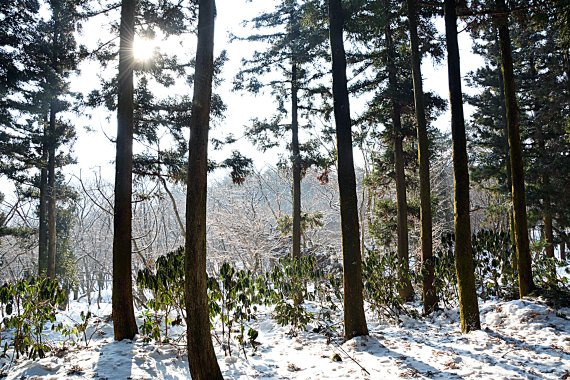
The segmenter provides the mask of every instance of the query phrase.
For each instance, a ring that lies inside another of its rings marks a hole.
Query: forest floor
[[[541,300],[529,298],[510,302],[488,301],[480,303],[482,330],[464,335],[460,333],[457,310],[438,311],[428,318],[418,319],[405,318],[398,326],[379,323],[369,314],[370,336],[353,339],[343,343],[340,337],[327,342],[327,338],[319,333],[303,332],[294,337],[288,336],[289,329],[278,326],[269,314],[261,315],[256,322],[259,346],[255,352],[247,348],[247,357],[234,351],[232,357],[225,357],[220,345],[216,345],[219,362],[225,378],[231,379],[265,378],[270,379],[387,379],[398,378],[463,379],[570,379],[570,308],[554,310]],[[22,359],[15,361],[7,372],[7,379],[84,379],[190,379],[184,348],[173,343],[159,345],[145,342],[140,337],[134,341],[114,342],[110,317],[110,303],[102,303],[100,308],[93,304],[90,309],[96,316],[88,329],[89,335],[96,329],[87,348],[80,340],[76,346],[55,350],[45,358],[36,360]],[[79,320],[80,311],[87,311],[87,304],[73,301],[67,310],[58,316],[59,321]],[[48,332],[49,338],[54,340],[61,339],[56,333]],[[173,333],[181,333],[184,327],[178,326]],[[7,365],[6,359],[0,359],[0,366]],[[336,353],[342,361],[332,361]]]

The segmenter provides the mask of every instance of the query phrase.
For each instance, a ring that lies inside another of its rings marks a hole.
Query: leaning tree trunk
[[[427,131],[427,127],[421,69],[421,57],[419,49],[418,22],[418,11],[417,6],[418,0],[407,0],[410,31],[411,54],[415,108],[415,113],[417,126],[418,148],[418,157],[420,176],[420,218],[421,228],[420,232],[422,272],[422,293],[424,305],[424,314],[429,314],[437,308],[438,300],[434,285],[434,269],[432,235],[432,220],[430,174],[429,149],[429,141]]]
[[[299,131],[298,122],[298,79],[297,64],[293,62],[292,67],[291,92],[292,90],[292,121],[291,125],[292,137],[292,146],[293,186],[293,207],[292,246],[292,257],[298,259],[301,255],[300,247],[301,245],[301,161],[298,135]]]
[[[451,110],[451,123],[453,146],[454,194],[455,259],[459,294],[459,302],[461,326],[462,333],[480,329],[480,320],[475,281],[471,241],[469,185],[468,160],[461,85],[460,62],[457,34],[456,0],[445,0],[445,20],[448,62],[448,74]]]
[[[134,93],[133,82],[133,49],[136,0],[123,0],[121,10],[119,63],[117,112],[118,122],[116,149],[115,197],[114,212],[113,265],[112,310],[115,340],[131,339],[138,333],[134,313],[132,286],[132,163]]]
[[[38,273],[39,276],[43,276],[47,275],[48,263],[48,237],[47,214],[48,190],[48,173],[47,169],[48,153],[48,136],[47,125],[45,125],[44,135],[42,141],[42,155],[40,163],[40,185],[39,192],[40,190],[39,211],[39,226]]]
[[[511,40],[508,25],[508,17],[504,0],[497,0],[498,10],[502,12],[498,19],[499,34],[505,95],[505,100],[512,180],[512,195],[516,250],[518,261],[519,293],[521,298],[527,295],[535,288],[532,275],[531,260],[529,244],[526,208],[526,203],[523,162],[520,135],[519,109],[517,103],[513,67]]]
[[[355,172],[354,168],[350,113],[346,71],[346,58],[343,41],[343,31],[344,15],[341,0],[329,0],[328,8],[329,26],[329,35],[331,47],[334,109],[337,140],[338,162],[338,178],[340,199],[344,280],[344,322],[345,328],[344,335],[347,340],[357,336],[369,335],[364,312],[363,301],[362,266],[359,236],[359,227]]]
[[[207,154],[209,122],[211,104],[213,69],[214,26],[216,13],[214,0],[199,0],[198,38],[197,43],[194,89],[190,125],[189,158],[188,169],[186,211],[185,268],[185,300],[187,315],[187,346],[189,366],[192,380],[223,379],[216,357],[211,337],[207,289],[206,256],[206,212],[208,159]]]
[[[395,53],[392,38],[392,33],[390,25],[390,20],[387,20],[385,30],[385,35],[388,53],[388,58],[387,62],[388,72],[389,86],[391,94],[391,114],[393,125],[392,137],[393,141],[397,207],[397,232],[398,274],[399,278],[398,291],[401,299],[406,302],[413,300],[413,290],[409,274],[409,249],[407,217],[407,211],[406,182],[404,167],[403,140],[401,121],[401,106],[395,94],[398,92],[398,87],[395,63]],[[387,10],[389,5],[386,1],[385,5]]]

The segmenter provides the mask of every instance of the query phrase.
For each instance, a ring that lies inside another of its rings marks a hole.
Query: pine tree
[[[514,17],[514,22],[521,26],[510,28],[520,35],[518,44],[519,48],[518,56],[520,61],[519,75],[521,107],[525,111],[521,120],[522,137],[525,141],[525,178],[527,185],[527,203],[529,209],[542,218],[544,231],[543,238],[546,244],[546,256],[554,258],[554,243],[564,236],[564,231],[570,224],[568,214],[570,203],[566,194],[570,181],[570,158],[567,153],[570,149],[570,142],[567,138],[570,115],[570,71],[567,48],[560,30],[555,26],[554,15],[538,11],[534,14],[528,14]],[[532,19],[532,28],[523,28]]]
[[[346,67],[346,56],[344,48],[343,33],[345,19],[346,15],[343,9],[341,0],[329,0],[328,6],[329,26],[329,34],[331,51],[334,109],[337,141],[338,163],[338,177],[340,198],[344,280],[344,323],[345,327],[344,336],[347,340],[357,336],[368,335],[363,303],[362,262],[360,249],[358,209],[352,145],[350,109],[347,84]]]
[[[402,107],[396,95],[400,86],[397,78],[395,56],[395,49],[392,34],[391,5],[389,1],[384,1],[384,8],[387,13],[387,18],[384,27],[384,32],[386,47],[388,79],[388,90],[391,95],[391,120],[393,129],[392,134],[394,158],[394,167],[396,187],[397,211],[397,231],[398,238],[397,247],[398,251],[400,280],[399,289],[400,297],[407,302],[413,300],[413,290],[410,279],[409,272],[409,249],[408,226],[408,210],[406,188],[406,181],[404,169],[402,119]]]
[[[135,0],[122,0],[121,13],[119,57],[117,116],[118,123],[116,149],[115,191],[113,249],[113,277],[112,300],[114,335],[115,340],[132,339],[138,331],[135,319],[132,290],[132,166],[133,124],[133,110],[134,106],[133,97],[133,71],[134,63],[133,50],[136,2]]]
[[[309,156],[316,152],[303,151],[303,147],[310,147],[309,142],[302,144],[299,140],[299,133],[302,126],[300,120],[304,115],[300,114],[300,109],[309,110],[313,109],[314,83],[323,73],[310,71],[310,65],[324,55],[323,45],[326,40],[326,33],[311,19],[320,11],[317,5],[310,1],[287,0],[278,4],[274,11],[255,17],[250,23],[262,33],[242,38],[247,41],[264,42],[270,44],[266,50],[254,52],[252,58],[243,60],[243,68],[238,74],[235,81],[235,89],[246,89],[254,93],[258,93],[268,86],[276,98],[279,113],[269,122],[255,119],[252,126],[246,134],[263,150],[279,145],[279,140],[283,138],[286,132],[291,131],[291,140],[288,148],[291,153],[292,175],[293,179],[292,188],[293,207],[292,214],[292,257],[299,258],[301,254],[301,185],[302,175],[314,158],[302,156],[302,153]],[[287,113],[285,106],[286,100],[290,100],[291,123],[283,123],[283,114]],[[260,78],[269,73],[277,73],[282,79],[271,79],[265,82]]]
[[[7,29],[0,37],[5,44],[11,47],[1,59],[11,59],[6,64],[6,78],[2,81],[7,85],[3,89],[6,95],[20,95],[3,101],[1,118],[5,128],[2,134],[4,145],[2,150],[7,157],[1,169],[8,177],[21,184],[39,188],[39,273],[54,277],[56,265],[56,204],[57,198],[56,169],[72,162],[70,155],[57,151],[61,146],[70,144],[74,139],[74,128],[57,114],[73,107],[66,98],[70,94],[68,86],[70,72],[76,69],[81,57],[74,35],[82,1],[67,1],[53,0],[45,2],[50,8],[49,18],[37,18],[31,13],[37,10],[38,2],[17,2],[17,12],[7,6],[2,10],[8,21]],[[34,178],[33,168],[40,169],[39,181]]]
[[[505,108],[508,134],[510,163],[512,182],[513,215],[515,235],[516,252],[518,261],[519,293],[520,297],[527,295],[534,289],[532,274],[528,234],[526,202],[523,161],[520,134],[519,111],[516,95],[512,56],[512,49],[507,16],[502,16],[499,20],[498,28],[505,99]],[[497,9],[506,13],[506,6],[504,0],[497,0]]]
[[[511,4],[512,7],[522,6],[523,11],[511,11],[502,3],[493,1],[484,6],[492,10],[494,19],[482,19],[472,33],[483,43],[477,44],[477,52],[485,57],[488,64],[471,75],[472,82],[483,89],[481,93],[468,99],[476,108],[473,126],[473,144],[476,154],[474,175],[481,180],[491,179],[498,185],[489,188],[511,197],[512,175],[508,136],[505,86],[507,78],[501,70],[502,63],[501,44],[498,28],[501,24],[507,28],[503,33],[503,45],[511,59],[512,65],[507,64],[506,71],[512,71],[516,88],[516,105],[519,109],[515,121],[519,126],[521,145],[521,160],[517,165],[524,164],[526,211],[532,227],[536,227],[537,219],[534,215],[541,215],[548,256],[554,257],[555,230],[562,231],[568,223],[567,213],[568,203],[559,189],[565,189],[567,185],[567,159],[568,143],[564,136],[565,121],[568,117],[568,87],[565,72],[565,53],[563,38],[556,24],[556,13],[550,10],[537,9],[530,4]],[[514,219],[508,216],[512,237],[516,236]],[[523,277],[533,279],[528,267]],[[529,288],[528,280],[523,280],[523,287]],[[530,267],[530,256],[525,259]]]
[[[457,27],[456,0],[445,0],[444,6],[447,48],[448,56],[448,73],[451,113],[451,123],[453,146],[454,195],[455,259],[459,293],[459,301],[461,328],[462,332],[467,332],[480,329],[480,320],[476,289],[471,240],[469,189],[469,180],[467,150],[461,83],[459,48],[457,38]]]
[[[206,214],[208,154],[208,136],[214,66],[213,50],[214,46],[214,27],[216,12],[214,0],[199,0],[198,38],[196,53],[196,67],[190,132],[186,210],[185,273],[185,300],[187,316],[187,342],[189,367],[192,378],[198,380],[223,379],[215,354],[211,338],[207,288],[206,257]]]
[[[0,7],[0,12],[3,16],[3,26],[0,30],[0,46],[7,47],[0,50],[0,173],[15,182],[20,184],[33,182],[24,173],[34,166],[45,167],[41,162],[47,162],[47,150],[44,157],[38,157],[33,150],[34,138],[43,134],[43,128],[39,131],[28,123],[22,124],[18,122],[16,114],[20,115],[33,107],[15,100],[13,96],[23,92],[24,85],[34,79],[35,60],[29,52],[37,40],[37,25],[38,21],[36,15],[39,9],[39,3],[35,1],[17,1],[15,2],[1,2]],[[42,168],[42,180],[40,184],[40,189],[44,189],[43,196],[40,202],[39,255],[38,259],[39,274],[45,274],[47,270],[47,231],[45,227],[46,215],[46,204],[45,190],[47,186],[47,172]]]
[[[434,269],[432,239],[431,187],[430,182],[429,143],[427,131],[427,124],[425,112],[425,105],[421,69],[421,58],[418,31],[418,0],[407,0],[407,6],[410,35],[411,58],[414,92],[414,99],[418,144],[418,157],[420,176],[420,221],[421,257],[423,274],[422,281],[422,293],[424,305],[424,314],[429,314],[437,307],[438,301],[434,286]]]
[[[398,273],[400,278],[399,295],[402,300],[409,301],[413,296],[413,289],[411,285],[409,265],[409,228],[411,214],[408,210],[408,189],[415,187],[418,162],[413,151],[417,142],[413,122],[414,98],[407,24],[404,15],[403,3],[391,1],[378,2],[370,1],[361,7],[351,26],[354,37],[365,46],[355,53],[353,69],[359,79],[350,87],[359,93],[373,92],[374,96],[367,109],[358,120],[359,125],[367,132],[369,141],[381,136],[382,141],[376,144],[381,149],[376,149],[371,160],[374,164],[374,170],[366,179],[372,189],[382,189],[395,182],[396,200],[393,213],[397,215],[393,228],[397,231]],[[370,232],[387,248],[391,243],[391,224],[390,211],[382,214],[380,209],[374,211]],[[425,18],[421,21],[422,40],[418,40],[418,47],[438,58],[441,50],[440,45],[432,40],[435,29],[429,20]],[[425,94],[424,116],[431,118],[440,110],[444,108],[444,101],[432,94]],[[391,205],[391,199],[375,205]],[[426,119],[426,134],[433,136],[433,130],[428,130]],[[379,235],[377,226],[387,232]],[[378,132],[378,126],[385,126],[384,131]],[[427,161],[430,153],[428,149]]]
[[[64,146],[71,144],[75,138],[75,130],[69,121],[59,116],[62,111],[70,110],[74,106],[65,99],[70,95],[69,86],[69,74],[76,70],[82,57],[75,38],[76,25],[80,17],[79,11],[82,1],[71,1],[53,0],[48,2],[51,9],[51,17],[46,21],[39,21],[35,43],[28,50],[35,60],[40,87],[38,91],[29,95],[28,104],[37,105],[34,111],[40,127],[43,123],[43,135],[40,139],[41,158],[39,162],[40,176],[39,188],[40,192],[40,237],[40,250],[44,251],[40,258],[40,273],[45,273],[52,278],[56,276],[57,262],[57,201],[65,196],[58,194],[57,168],[64,166],[73,162],[69,154],[58,151]]]

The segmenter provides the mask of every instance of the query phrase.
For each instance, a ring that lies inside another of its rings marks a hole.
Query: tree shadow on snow
[[[420,374],[425,377],[430,378],[463,379],[462,377],[456,374],[442,371],[434,367],[427,363],[410,356],[394,351],[383,344],[377,337],[370,335],[365,339],[365,345],[360,344],[356,344],[354,348],[355,352],[367,353],[374,356],[379,356],[391,358],[401,361],[401,364],[399,368],[402,372],[409,372],[408,375],[414,377]],[[371,370],[368,367],[367,370]]]
[[[541,374],[533,371],[539,367],[544,365],[544,359],[531,360],[527,357],[520,359],[520,365],[508,363],[513,359],[505,358],[506,354],[512,351],[528,349],[538,355],[548,355],[563,358],[551,348],[544,346],[540,346],[529,344],[515,338],[506,337],[497,332],[487,329],[483,330],[491,337],[502,340],[514,346],[501,354],[496,354],[490,355],[484,352],[479,353],[460,348],[459,344],[454,344],[450,342],[454,346],[450,346],[427,340],[423,341],[422,343],[436,350],[453,354],[463,357],[467,357],[490,367],[499,367],[507,371],[510,371],[525,378],[540,378]],[[548,352],[543,351],[548,349]],[[459,363],[460,366],[464,365]]]
[[[107,343],[99,348],[99,357],[96,365],[94,369],[95,372],[94,377],[99,380],[130,379],[132,374],[132,368],[134,352],[134,342],[128,340],[124,340],[119,342],[112,341]]]
[[[503,335],[499,332],[486,328],[484,331],[490,336],[501,340],[509,344],[515,345],[519,349],[527,349],[537,354],[552,356],[562,359],[566,359],[570,358],[570,354],[567,354],[563,352],[559,352],[552,347],[537,344],[529,343],[519,339],[512,337],[508,337]]]

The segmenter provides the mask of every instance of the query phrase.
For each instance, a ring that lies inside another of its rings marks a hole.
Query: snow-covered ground
[[[369,319],[370,336],[344,342],[339,338],[333,338],[330,345],[321,333],[306,332],[290,338],[287,334],[289,329],[278,326],[269,315],[261,315],[257,323],[260,345],[255,353],[249,347],[246,359],[243,354],[225,358],[220,346],[216,345],[219,362],[225,377],[231,379],[265,378],[270,379],[381,379],[404,378],[457,379],[570,379],[570,309],[552,310],[539,300],[527,299],[508,302],[491,301],[480,304],[483,330],[464,335],[459,332],[457,311],[441,311],[426,319],[406,319],[398,326],[376,323],[371,315]],[[13,363],[8,373],[7,379],[60,379],[64,378],[115,379],[189,379],[189,373],[184,348],[173,344],[155,345],[141,340],[114,342],[109,318],[111,305],[105,302],[100,308],[90,307],[97,316],[89,331],[98,326],[88,348],[81,342],[69,349],[52,352],[49,357],[34,361],[25,359]],[[79,321],[79,313],[88,307],[85,303],[72,302],[68,310],[57,318],[63,321],[70,317]],[[332,361],[334,354],[340,355],[341,361]],[[58,339],[58,335],[50,332],[50,339]],[[7,359],[2,359],[0,365],[5,364]]]

